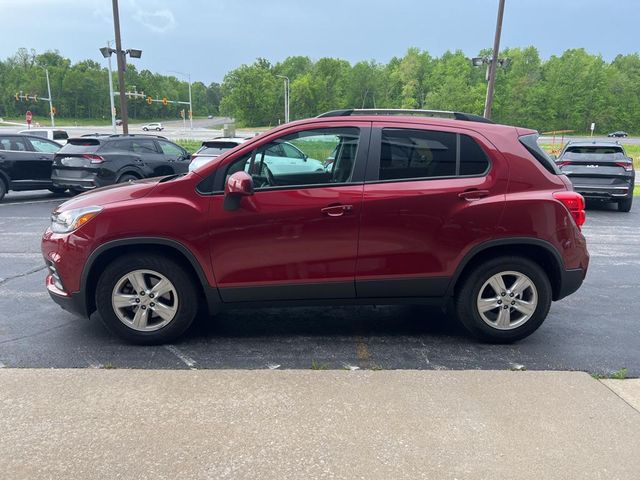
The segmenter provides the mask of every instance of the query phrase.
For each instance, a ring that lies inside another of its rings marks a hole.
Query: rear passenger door
[[[38,157],[43,156],[34,150],[25,136],[14,135],[16,136],[4,136],[0,138],[0,142],[2,149],[0,152],[0,160],[3,169],[10,178],[12,189],[31,188],[41,185],[45,188],[50,186],[50,163],[48,171],[41,165],[43,161]]]
[[[500,154],[485,138],[473,131],[443,127],[429,129],[413,124],[394,124],[390,127],[380,125],[373,129],[364,191],[356,273],[356,289],[358,297],[426,297],[443,295],[462,256],[474,245],[492,237],[504,205],[508,174],[507,168]]]
[[[169,175],[173,173],[173,170],[161,152],[153,139],[149,138],[131,138],[131,147],[135,156],[140,159],[142,168],[146,177],[153,177]]]

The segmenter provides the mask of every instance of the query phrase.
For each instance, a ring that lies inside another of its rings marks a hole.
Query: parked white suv
[[[157,131],[162,131],[164,128],[162,124],[160,123],[150,123],[148,124],[143,126],[142,129],[144,131],[154,130]]]
[[[60,144],[65,145],[69,137],[66,131],[57,129],[43,128],[33,128],[26,130],[22,130],[17,133],[22,134],[26,134],[40,137],[55,141]]]

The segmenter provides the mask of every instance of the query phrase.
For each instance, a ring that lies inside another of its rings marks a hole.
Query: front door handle
[[[487,190],[482,190],[475,189],[471,190],[467,190],[462,192],[458,194],[458,197],[465,200],[470,201],[477,200],[489,196],[490,192]]]
[[[341,216],[345,213],[353,211],[353,205],[330,205],[332,206],[325,207],[321,209],[321,213],[328,216],[332,217],[336,217]]]

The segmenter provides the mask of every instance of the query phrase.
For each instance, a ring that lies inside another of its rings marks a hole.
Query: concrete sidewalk
[[[363,479],[640,479],[640,414],[631,404],[640,404],[640,384],[636,381],[600,382],[583,373],[561,372],[419,371],[272,371],[22,370],[1,369],[0,374],[0,479],[134,479],[314,479],[318,478]]]

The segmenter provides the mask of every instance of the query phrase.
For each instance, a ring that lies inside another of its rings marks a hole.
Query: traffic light
[[[15,93],[15,101],[19,101],[20,100],[19,95],[19,93]]]
[[[180,117],[184,119],[185,115],[185,110],[183,109],[181,110],[180,111]]]
[[[166,106],[168,105],[168,99],[165,97],[163,97],[162,102],[163,105]]]
[[[146,99],[147,104],[151,105],[153,101],[152,97],[150,96],[149,95]]]
[[[57,114],[57,110],[55,106],[54,108],[52,105],[51,109],[51,113],[55,116]]]

